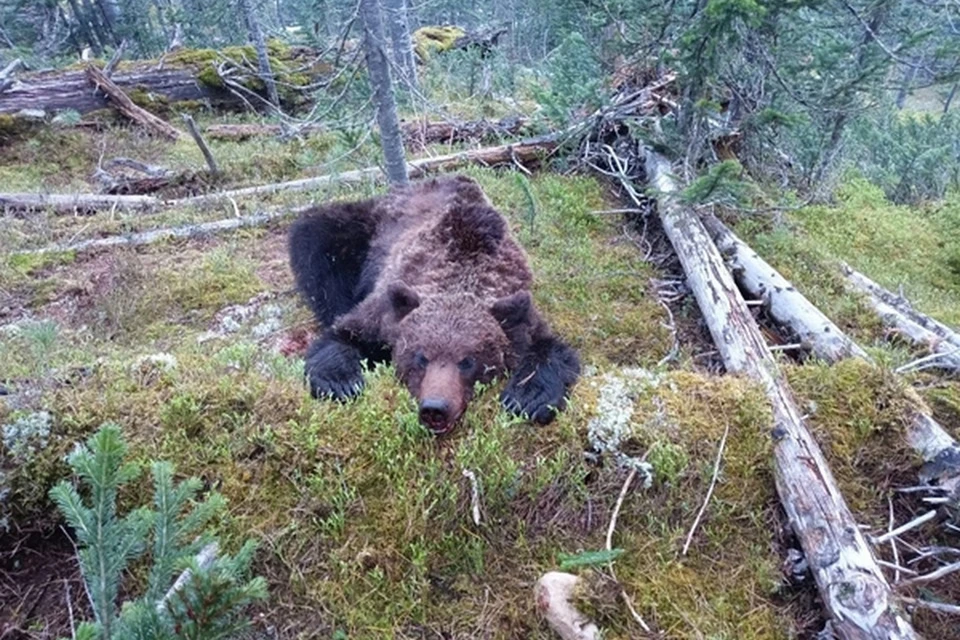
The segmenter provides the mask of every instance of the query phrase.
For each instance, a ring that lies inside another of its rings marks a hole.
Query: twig
[[[213,155],[198,129],[194,120],[189,114],[181,114],[191,136],[199,147],[203,155],[212,175],[217,176],[220,172]]]
[[[894,572],[894,582],[896,583],[900,582],[900,563],[898,549],[895,538],[891,538],[890,541],[893,559],[895,567]],[[892,499],[888,493],[887,497],[889,517],[888,532],[893,530],[895,522]]]
[[[877,545],[881,544],[892,538],[900,535],[908,531],[918,527],[927,522],[933,519],[937,516],[937,510],[932,510],[879,537],[873,538],[872,542]]]
[[[934,581],[953,573],[960,571],[960,561],[944,566],[930,573],[921,575],[901,583],[901,586],[908,586],[930,582]]]
[[[468,469],[464,469],[462,473],[469,481],[471,485],[471,507],[473,520],[475,525],[479,526],[481,522],[480,517],[480,508],[479,485],[478,481],[474,472]]]
[[[929,609],[933,611],[955,615],[960,615],[960,606],[942,603],[939,603],[905,597],[900,599],[905,603]]]
[[[945,357],[956,355],[960,351],[960,347],[957,347],[948,351],[933,353],[903,365],[895,369],[895,373],[902,374],[920,368],[927,368],[921,366]]]
[[[612,550],[612,538],[615,530],[618,517],[628,490],[637,473],[638,467],[633,465],[628,475],[621,490],[614,508],[608,528],[606,536],[605,547],[607,551]]]
[[[669,319],[669,325],[665,325],[667,329],[671,332],[672,342],[672,346],[668,352],[657,364],[658,367],[664,365],[677,357],[680,349],[680,345],[674,316],[667,302],[658,297],[658,301],[665,310]]]
[[[74,616],[72,605],[68,580],[65,578],[63,579],[65,590],[65,598],[68,610],[71,633],[71,639],[76,640],[76,634]]]
[[[633,465],[623,486],[617,500],[608,528],[606,538],[606,551],[612,551],[612,539],[618,517],[628,490],[639,469],[639,465]],[[625,589],[621,588],[620,595],[629,611],[634,619],[646,633],[650,633],[651,629],[636,610]],[[611,561],[608,566],[614,580],[617,580]]]
[[[898,572],[902,572],[907,573],[911,575],[918,575],[918,572],[898,564],[882,560],[878,558],[877,562],[879,565],[887,567],[894,570]]]
[[[802,349],[804,345],[801,343],[790,343],[792,344],[772,345],[768,346],[769,350],[774,352],[779,351],[795,350]]]
[[[695,532],[706,509],[716,485],[718,479],[722,455],[729,432],[729,423],[727,423],[718,449],[711,483],[703,503],[689,532],[682,550],[681,555],[685,556],[687,553]]]

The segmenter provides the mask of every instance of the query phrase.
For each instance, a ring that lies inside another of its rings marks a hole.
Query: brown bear
[[[500,398],[506,409],[545,425],[565,406],[566,396],[581,371],[575,350],[554,335],[531,301],[532,276],[526,255],[512,235],[505,219],[492,205],[476,182],[465,176],[445,176],[394,188],[385,196],[359,202],[331,203],[310,209],[292,225],[289,238],[290,262],[299,291],[326,331],[307,350],[305,370],[312,396],[345,399],[358,394],[363,387],[362,363],[392,360],[397,374],[419,403],[419,421],[437,435],[450,431],[462,415],[478,381],[485,384],[500,374],[512,374]]]

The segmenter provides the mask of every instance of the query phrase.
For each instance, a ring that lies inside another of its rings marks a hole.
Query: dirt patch
[[[90,613],[74,550],[70,539],[60,530],[45,533],[35,532],[3,535],[0,539],[0,590],[0,640],[50,640],[71,635],[70,608],[75,621],[90,619]]]

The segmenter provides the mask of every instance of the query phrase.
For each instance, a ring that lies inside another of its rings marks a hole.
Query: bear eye
[[[466,357],[458,363],[458,367],[460,371],[465,373],[471,371],[475,368],[476,362],[474,358],[470,357]]]
[[[426,368],[429,363],[428,358],[421,351],[417,351],[414,355],[414,362],[415,366],[422,369]]]

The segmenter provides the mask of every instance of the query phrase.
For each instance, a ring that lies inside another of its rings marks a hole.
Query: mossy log
[[[704,226],[723,255],[727,265],[741,290],[752,297],[762,299],[766,310],[775,322],[792,330],[815,356],[831,364],[848,357],[856,357],[872,362],[872,358],[776,270],[712,214],[702,216]],[[960,471],[955,464],[945,464],[944,461],[960,460],[960,446],[932,416],[930,410],[919,397],[913,397],[914,405],[910,412],[910,422],[906,435],[908,443],[928,464],[926,471],[921,473],[925,480],[936,480],[943,486],[953,486],[960,481]]]
[[[412,36],[414,51],[419,62],[423,63],[427,62],[432,54],[458,49],[465,49],[478,47],[485,53],[498,44],[499,38],[508,31],[505,27],[488,29],[473,32],[469,32],[459,26],[451,25],[442,26],[425,26],[416,30]]]
[[[910,623],[898,608],[889,586],[840,491],[821,450],[804,423],[786,379],[773,356],[714,243],[696,213],[676,202],[677,189],[668,161],[657,153],[647,152],[646,167],[650,183],[661,194],[659,214],[665,233],[675,250],[714,341],[729,372],[743,374],[758,382],[765,391],[773,413],[774,465],[776,488],[791,526],[801,544],[836,635],[844,640],[918,638]]]
[[[217,70],[222,64],[240,70],[230,78],[256,94],[266,95],[254,68],[247,69],[249,61],[256,61],[256,54],[251,47],[231,47],[221,51],[184,49],[168,55],[160,60],[145,60],[121,62],[110,79],[138,105],[155,111],[179,102],[206,103],[212,108],[241,108],[245,106],[244,100],[228,89]],[[104,108],[102,95],[92,92],[83,66],[19,75],[15,84],[0,94],[0,114],[15,114],[23,109],[42,110],[48,113],[71,110],[84,114]],[[309,49],[288,47],[271,42],[270,53],[278,82],[282,83],[281,100],[288,107],[304,97],[297,90],[329,74],[329,65],[315,61],[316,53]]]

